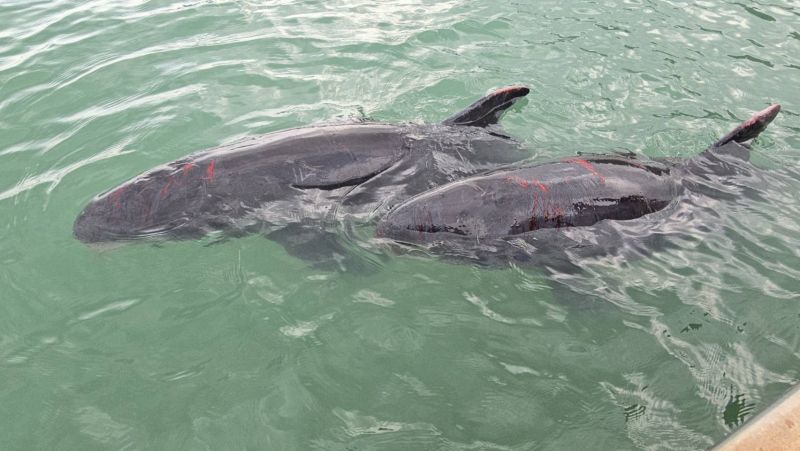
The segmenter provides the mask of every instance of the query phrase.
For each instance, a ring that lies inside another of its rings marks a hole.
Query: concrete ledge
[[[767,451],[780,450],[793,451],[800,450],[800,385],[796,385],[789,393],[735,431],[722,442],[713,448],[713,451],[751,451],[762,450]]]

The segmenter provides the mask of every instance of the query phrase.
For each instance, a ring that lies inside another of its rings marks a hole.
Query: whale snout
[[[73,227],[73,236],[84,243],[100,243],[112,241],[119,238],[120,234],[109,221],[110,216],[108,214],[99,202],[93,201],[85,207],[75,220]]]
[[[153,197],[150,191],[142,189],[135,183],[121,186],[97,196],[88,203],[77,217],[73,225],[73,235],[79,240],[85,243],[98,243],[129,240],[134,239],[140,234],[140,230],[147,227],[151,221],[152,207],[147,199]]]
[[[163,188],[146,183],[137,182],[133,184],[128,184],[99,196],[90,201],[77,217],[73,225],[73,234],[76,239],[87,244],[95,244],[146,239],[158,239],[168,237],[193,237],[202,234],[202,230],[193,223],[194,217],[180,201],[182,197],[178,197],[178,204],[170,204],[167,196],[162,196]]]

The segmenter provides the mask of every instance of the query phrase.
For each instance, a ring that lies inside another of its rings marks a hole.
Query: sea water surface
[[[0,449],[526,450],[531,449],[706,449],[777,398],[800,378],[800,94],[800,5],[795,1],[674,0],[528,1],[453,0],[91,1],[0,1]],[[762,170],[748,194],[718,201],[699,196],[683,204],[665,235],[668,245],[635,259],[606,257],[584,262],[582,273],[566,275],[510,265],[489,268],[387,252],[368,266],[320,270],[259,235],[210,244],[205,240],[92,249],[72,238],[72,220],[92,197],[148,169],[196,150],[271,131],[321,122],[369,119],[391,122],[436,122],[495,88],[518,83],[532,87],[531,95],[503,118],[504,127],[541,159],[571,156],[577,152],[628,151],[651,157],[690,157],[769,102],[781,102],[784,111],[754,145],[753,163]]]

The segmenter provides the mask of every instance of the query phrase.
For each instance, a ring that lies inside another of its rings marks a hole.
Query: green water
[[[0,7],[0,449],[263,449],[268,450],[473,449],[705,449],[777,398],[799,378],[800,358],[800,138],[800,90],[800,5],[796,2],[565,1],[405,0],[381,3],[355,0],[199,1],[3,1]],[[72,220],[91,197],[147,169],[194,151],[243,137],[306,124],[365,117],[388,122],[441,120],[490,90],[515,82],[533,87],[528,101],[504,117],[505,128],[543,159],[582,151],[627,150],[654,157],[691,155],[770,102],[781,102],[784,111],[755,145],[754,163],[767,171],[752,182],[758,194],[721,201],[697,198],[669,224],[671,245],[634,260],[606,258],[586,262],[582,274],[556,277],[534,268],[480,268],[427,258],[387,255],[371,270],[322,271],[287,254],[280,245],[256,235],[211,246],[204,242],[131,245],[101,252],[82,245],[71,236]]]

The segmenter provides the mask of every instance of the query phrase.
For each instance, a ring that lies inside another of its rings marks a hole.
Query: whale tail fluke
[[[742,143],[754,139],[775,119],[781,108],[779,104],[774,104],[755,114],[734,129],[712,145],[711,148],[721,147],[731,142]]]
[[[512,106],[516,100],[525,96],[530,92],[529,88],[522,86],[510,86],[504,88],[498,89],[478,100],[463,110],[443,121],[444,125],[458,125],[467,126],[486,127],[497,123],[505,110]]]

